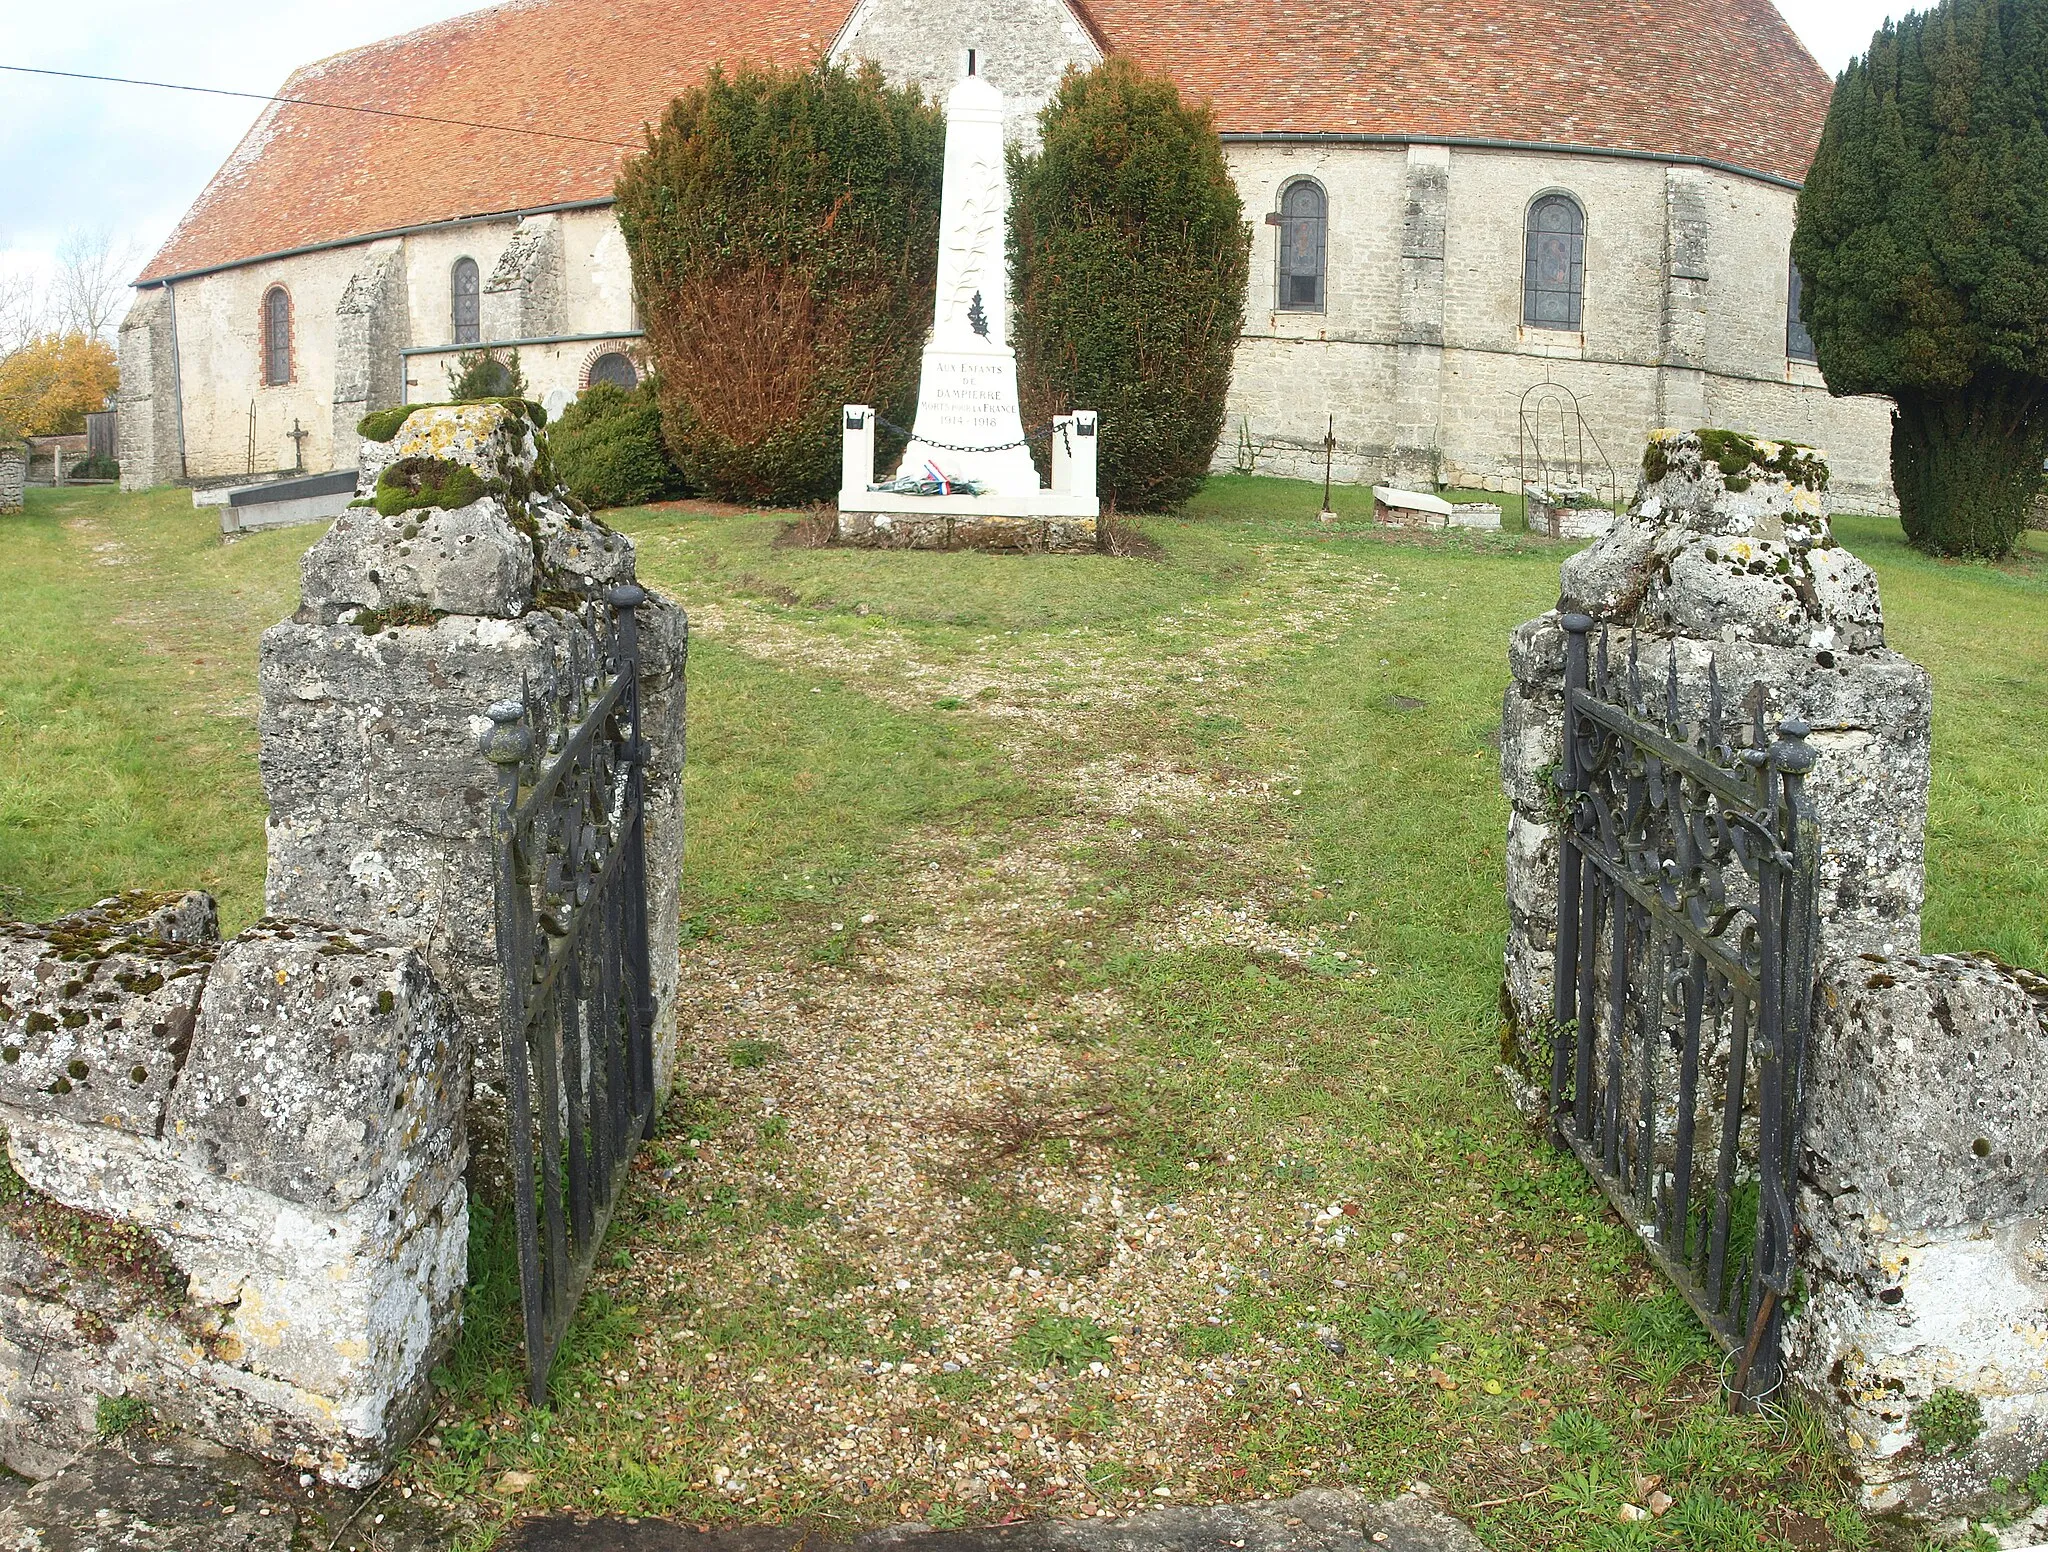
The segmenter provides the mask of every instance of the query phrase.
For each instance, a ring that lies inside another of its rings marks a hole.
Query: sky
[[[158,247],[260,110],[260,103],[141,88],[0,74],[0,273],[48,274],[57,249],[74,228],[104,228],[133,255],[134,270]],[[77,13],[52,0],[0,0],[0,62],[261,92],[275,92],[296,65],[480,7],[476,0],[102,0]],[[1776,0],[1788,20],[1830,75],[1863,49],[1886,15],[1915,7],[1895,0]]]

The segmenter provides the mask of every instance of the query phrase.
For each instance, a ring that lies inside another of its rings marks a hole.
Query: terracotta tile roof
[[[805,66],[825,54],[848,10],[847,0],[515,0],[302,67],[278,94],[639,144],[643,126],[717,61]],[[624,148],[285,105],[268,107],[141,275],[143,281],[342,238],[452,218],[609,197]]]
[[[1793,179],[1803,177],[1824,118],[1830,83],[1768,0],[1084,0],[1086,20],[1110,45],[1172,74],[1189,93],[1211,99],[1224,132],[1357,132],[1426,137],[1485,137],[1704,157]],[[823,55],[849,11],[848,0],[516,0],[302,68],[281,94],[638,144],[642,125],[717,60],[803,65]],[[334,240],[464,216],[608,197],[624,149],[280,104],[267,109],[143,273],[143,281]]]
[[[1832,84],[1769,0],[1084,0],[1092,17],[1122,51],[1173,75],[1184,91],[1210,98],[1223,132],[1354,132],[1546,142],[1693,156],[1802,180],[1818,141]]]

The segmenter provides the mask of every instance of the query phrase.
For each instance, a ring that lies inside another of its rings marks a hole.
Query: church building
[[[1829,453],[1841,504],[1891,511],[1886,402],[1829,397],[1797,314],[1798,278],[1788,259],[1796,194],[1824,121],[1831,83],[1766,0],[880,0],[512,0],[297,70],[208,186],[143,273],[121,333],[121,453],[125,486],[352,466],[367,410],[445,398],[456,355],[480,345],[516,346],[530,392],[555,413],[593,380],[633,383],[649,368],[611,188],[650,123],[713,65],[876,61],[888,77],[942,97],[969,46],[1008,100],[1010,137],[1025,142],[1063,73],[1121,52],[1211,104],[1254,239],[1244,329],[1217,467],[1320,478],[1329,429],[1337,479],[1515,489],[1525,482],[1631,488],[1647,431],[1710,425],[1806,441]]]

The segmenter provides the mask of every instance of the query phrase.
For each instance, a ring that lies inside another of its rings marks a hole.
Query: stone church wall
[[[186,460],[190,478],[246,474],[251,466],[251,409],[254,405],[254,473],[263,474],[293,468],[290,434],[295,419],[308,434],[303,446],[304,468],[315,473],[334,467],[333,410],[336,375],[336,310],[369,249],[365,244],[259,263],[177,282],[177,324]],[[274,283],[286,286],[291,298],[293,371],[289,383],[269,386],[263,382],[261,310],[265,294]]]
[[[1335,412],[1339,479],[1443,480],[1509,490],[1516,484],[1520,398],[1547,377],[1574,391],[1624,500],[1635,486],[1634,452],[1657,426],[1708,424],[1798,437],[1829,452],[1843,504],[1889,511],[1888,408],[1881,400],[1832,400],[1814,366],[1785,357],[1785,306],[1793,192],[1732,175],[1620,158],[1454,148],[1234,143],[1227,148],[1254,237],[1246,324],[1217,467],[1237,459],[1240,421],[1265,445],[1261,470],[1296,477],[1320,476],[1326,416]],[[1583,207],[1587,228],[1582,333],[1522,325],[1524,225],[1531,202],[1548,192],[1570,193]],[[1330,202],[1326,310],[1312,314],[1274,311],[1278,230],[1265,222],[1288,182],[1307,175],[1322,185]]]

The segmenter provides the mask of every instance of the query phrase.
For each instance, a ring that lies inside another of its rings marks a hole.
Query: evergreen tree
[[[2048,39],[2048,0],[1946,0],[1936,8],[1886,25],[1837,83],[1816,158],[1799,199],[1793,255],[1804,281],[1803,313],[1833,394],[1883,393],[1895,399],[1891,465],[1905,530],[1914,545],[1938,555],[2004,556],[2017,543],[2048,452]]]
[[[902,424],[914,414],[921,349],[932,313],[944,147],[944,117],[913,88],[890,89],[871,64],[856,74],[832,65],[805,72],[713,69],[704,84],[678,98],[619,177],[616,205],[658,374],[664,434],[671,454],[691,487],[733,500],[789,504],[827,497],[838,488],[841,405],[866,402]]]
[[[1070,72],[1041,116],[1042,150],[1012,157],[1011,244],[1022,396],[1027,424],[1076,406],[1100,411],[1099,489],[1124,509],[1177,507],[1201,487],[1220,438],[1236,342],[1242,323],[1250,234],[1207,107],[1186,106],[1171,80],[1114,56],[1091,73]]]

